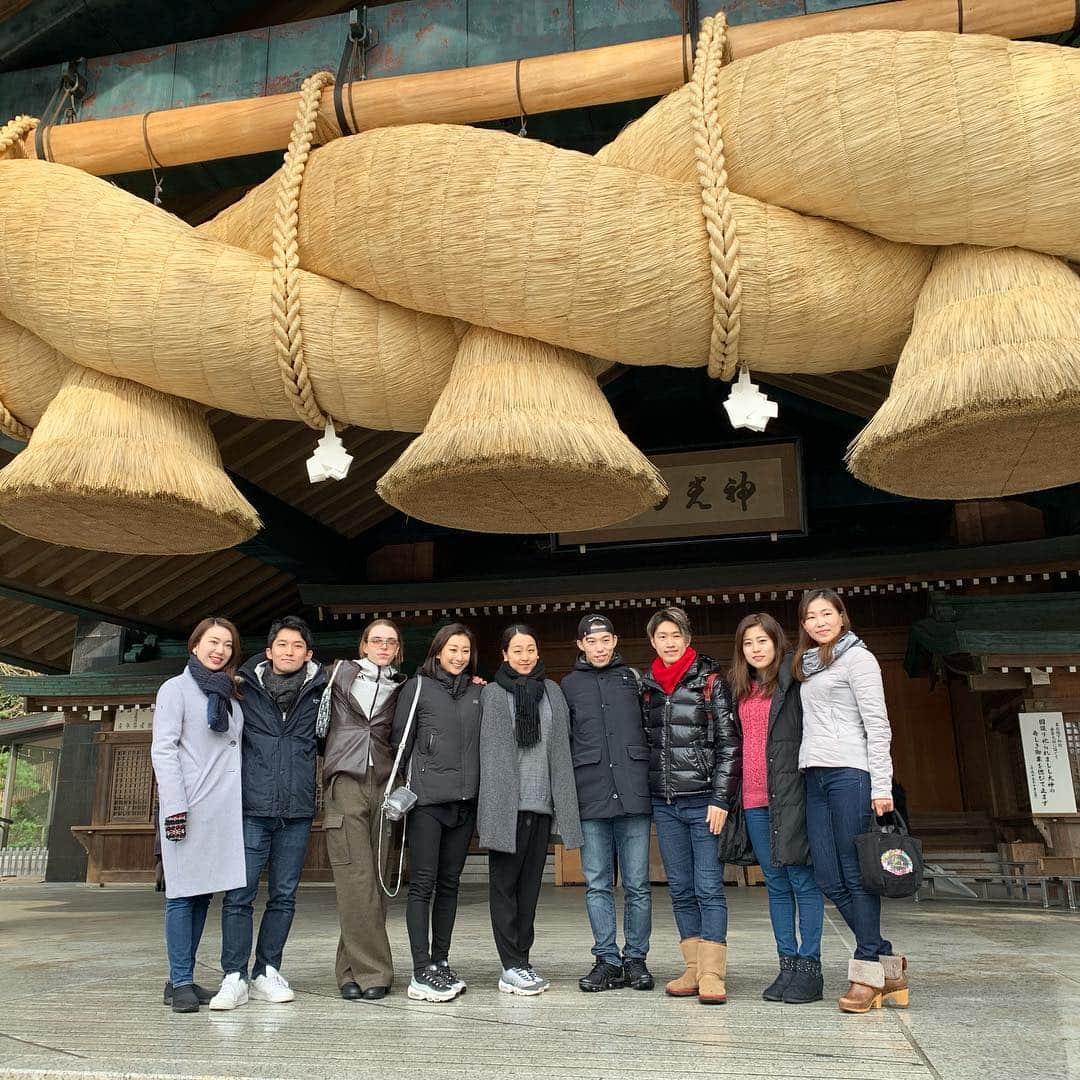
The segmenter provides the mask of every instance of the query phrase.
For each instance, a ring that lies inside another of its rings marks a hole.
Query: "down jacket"
[[[256,655],[242,666],[239,673],[243,689],[241,705],[243,713],[242,762],[243,812],[251,816],[291,818],[313,817],[315,811],[316,747],[315,723],[321,696],[326,686],[327,674],[313,661],[308,661],[304,682],[287,714],[283,716],[263,685],[263,676],[271,667],[269,660]]]
[[[648,671],[643,677],[643,704],[646,736],[650,747],[649,784],[651,796],[670,802],[678,797],[708,795],[711,803],[723,809],[729,809],[741,776],[742,742],[733,713],[729,685],[719,673],[719,664],[710,657],[699,654],[669,697]],[[711,672],[717,672],[708,709],[704,701],[705,686]]]

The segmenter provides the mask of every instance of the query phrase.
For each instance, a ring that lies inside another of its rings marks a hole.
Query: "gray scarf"
[[[801,667],[804,678],[807,678],[822,671],[825,667],[820,654],[820,647],[813,647],[802,654]],[[866,648],[865,644],[853,631],[847,631],[834,643],[832,651],[832,661],[834,662],[847,651],[851,648],[856,647]]]

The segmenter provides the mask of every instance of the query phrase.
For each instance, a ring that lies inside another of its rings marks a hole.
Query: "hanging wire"
[[[87,90],[86,79],[78,69],[78,65],[85,61],[80,60],[70,61],[64,66],[60,81],[48,103],[35,132],[35,154],[40,160],[53,161],[51,146],[51,128],[63,118],[63,122],[72,123],[78,119],[78,108]]]
[[[148,118],[154,110],[149,110],[142,115],[142,131],[146,153],[154,183],[153,205],[160,207],[162,203],[162,197],[163,179],[158,176],[158,169],[164,170],[164,166],[157,157],[151,146],[148,134]]]
[[[515,87],[517,100],[519,107],[519,112],[520,128],[518,132],[519,137],[527,137],[527,125],[529,117],[525,109],[522,97],[521,84],[521,74],[522,58],[518,58],[515,67]]]

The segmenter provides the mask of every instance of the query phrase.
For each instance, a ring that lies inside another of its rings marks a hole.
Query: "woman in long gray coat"
[[[489,900],[494,935],[502,967],[499,990],[508,993],[534,997],[550,986],[530,965],[530,952],[534,939],[534,921],[553,822],[566,848],[579,848],[583,845],[569,735],[569,710],[558,684],[546,679],[535,632],[527,626],[515,623],[505,630],[501,642],[503,662],[491,684],[481,694],[480,779],[477,822],[480,843],[489,849]]]
[[[154,716],[151,755],[158,787],[161,842],[166,894],[165,932],[170,971],[164,1001],[176,1012],[197,1012],[214,994],[194,983],[194,964],[212,894],[241,886],[246,882],[241,786],[241,748],[242,718],[235,675],[240,656],[240,639],[236,627],[225,619],[207,618],[200,622],[190,636],[188,665],[184,673],[165,682],[158,692]]]

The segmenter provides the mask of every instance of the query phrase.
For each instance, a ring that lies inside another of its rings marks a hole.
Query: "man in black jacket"
[[[242,746],[242,785],[247,884],[224,894],[222,917],[222,966],[225,977],[218,993],[210,1003],[210,1009],[230,1010],[252,999],[279,1003],[294,1000],[294,993],[280,971],[282,955],[294,915],[296,896],[315,810],[316,756],[315,725],[320,697],[326,685],[326,673],[312,661],[313,641],[310,629],[302,619],[291,615],[271,625],[265,657],[253,656],[241,669],[243,725]],[[269,896],[260,925],[249,987],[248,972],[253,932],[253,909],[262,870],[267,869]]]
[[[618,641],[611,621],[595,613],[582,619],[578,628],[579,661],[560,684],[570,708],[572,751],[584,844],[580,855],[587,886],[586,905],[594,937],[592,970],[578,982],[582,991],[595,992],[628,986],[651,991],[655,982],[646,965],[651,929],[651,891],[649,877],[651,804],[648,781],[649,749],[644,739],[638,672],[624,664],[617,651]],[[613,891],[616,855],[624,886],[626,943],[622,956],[616,942],[616,914]]]

